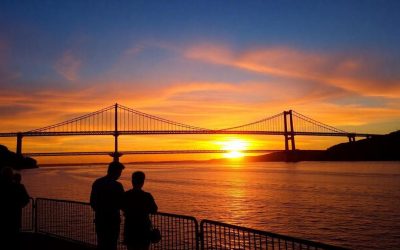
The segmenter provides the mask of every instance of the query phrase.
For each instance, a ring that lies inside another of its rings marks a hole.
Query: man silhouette
[[[19,195],[18,195],[23,201],[23,206],[19,206],[18,209],[18,229],[20,232],[22,225],[22,211],[23,207],[27,205],[29,202],[29,198],[30,198],[27,191],[25,187],[21,182],[22,182],[22,175],[19,173],[15,173],[13,176],[13,180],[18,190]]]
[[[26,189],[21,187],[23,185],[15,183],[13,179],[14,175],[13,171],[10,167],[5,167],[1,169],[0,182],[0,199],[1,203],[0,208],[0,249],[18,249],[18,236],[20,228],[22,209],[24,207],[29,203],[29,196],[26,191]]]
[[[124,165],[118,162],[111,162],[108,167],[107,175],[98,179],[93,183],[90,198],[90,204],[95,212],[95,225],[97,237],[98,249],[105,250],[116,250],[120,229],[120,211],[122,199],[124,192],[122,184],[117,181],[121,175]]]

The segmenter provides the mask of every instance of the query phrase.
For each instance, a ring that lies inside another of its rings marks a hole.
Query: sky
[[[216,129],[251,122],[290,109],[346,131],[368,133],[388,133],[400,128],[400,1],[392,1],[239,1],[207,0],[197,1],[15,1],[2,0],[0,4],[0,120],[0,132],[25,131],[56,123],[118,103],[143,112],[191,125]],[[148,149],[217,147],[226,140],[245,140],[254,148],[283,147],[283,138],[203,136],[159,136],[122,139],[122,147],[128,149]],[[112,147],[112,138],[27,138],[24,142],[24,152],[94,150]],[[348,139],[314,138],[298,138],[298,147],[305,149],[322,149]],[[14,150],[15,138],[1,138],[0,142]],[[151,156],[151,159],[169,159],[175,156]]]

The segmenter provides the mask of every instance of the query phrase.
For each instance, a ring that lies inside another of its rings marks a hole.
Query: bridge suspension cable
[[[348,132],[323,123],[301,114],[295,111],[292,111],[293,117],[294,131],[296,132],[311,133],[330,133],[345,134],[349,134]]]
[[[169,120],[159,117],[148,114],[138,111],[132,109],[118,104],[119,119],[118,123],[119,125],[118,130],[121,131],[194,131],[209,130],[204,128],[193,126]]]
[[[76,131],[82,132],[105,131],[113,131],[114,129],[113,125],[114,121],[114,111],[115,105],[110,106],[94,112],[80,116],[76,118],[44,127],[28,131],[27,133],[55,132],[78,132]]]
[[[344,135],[349,133],[345,131],[323,123],[301,114],[295,111],[291,111],[292,120],[293,126],[293,131],[289,132],[304,134],[313,133],[322,133],[337,134]],[[219,131],[257,131],[264,132],[268,134],[281,133],[285,133],[285,117],[285,112],[283,112],[254,122],[241,125],[233,127],[222,129]],[[289,110],[286,114],[290,114]]]
[[[273,132],[282,132],[283,130],[284,122],[282,117],[282,113],[277,114],[257,121],[237,126],[221,129],[221,131],[254,131]]]
[[[105,108],[79,117],[59,123],[26,132],[27,134],[48,133],[54,132],[63,133],[73,132],[80,133],[99,133],[120,131],[118,132],[128,131],[203,131],[207,129],[172,121],[166,119],[151,115],[117,104]]]

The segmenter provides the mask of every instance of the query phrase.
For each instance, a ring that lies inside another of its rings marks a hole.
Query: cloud
[[[310,91],[305,94],[282,95],[282,90],[278,84],[267,85],[263,83],[252,83],[234,84],[219,82],[183,82],[155,88],[142,86],[138,88],[127,83],[114,84],[106,84],[68,90],[42,90],[30,92],[5,91],[0,94],[0,115],[3,119],[0,130],[4,132],[14,129],[25,131],[53,124],[95,111],[118,102],[123,105],[137,110],[168,119],[196,126],[219,129],[250,122],[270,116],[288,109],[292,109],[333,126],[343,126],[363,124],[380,120],[389,120],[400,116],[399,104],[395,102],[385,107],[365,107],[361,105],[343,105],[323,102],[324,95],[332,97],[329,91],[325,92],[320,90]]]
[[[375,83],[375,79],[396,79],[396,72],[391,75],[380,72],[371,65],[382,65],[386,62],[375,59],[371,62],[352,56],[321,54],[281,47],[251,49],[241,52],[236,52],[222,45],[206,44],[189,47],[182,54],[174,47],[174,57],[178,54],[196,62],[203,62],[226,66],[245,71],[273,77],[259,77],[252,80],[250,73],[248,79],[242,79],[234,82],[205,80],[180,80],[179,74],[165,83],[162,78],[149,80],[145,78],[121,79],[114,75],[104,79],[100,77],[93,79],[79,79],[80,61],[71,51],[65,52],[58,62],[59,69],[66,68],[63,72],[70,79],[85,83],[61,89],[56,86],[44,89],[29,89],[23,90],[2,88],[0,95],[0,115],[3,119],[0,130],[9,132],[10,128],[25,131],[64,121],[99,109],[111,105],[116,102],[140,111],[190,125],[217,129],[250,122],[290,109],[294,110],[331,125],[345,127],[350,125],[355,126],[385,120],[394,121],[400,114],[396,91],[385,90],[396,84],[386,82],[383,87]],[[372,97],[366,97],[361,95],[372,95],[373,93],[386,93],[384,100],[376,105],[368,105]],[[123,52],[122,57],[134,56],[147,46],[139,45]],[[363,79],[361,72],[373,80],[370,87]],[[344,104],[343,99],[356,99]],[[354,89],[367,88],[365,92]],[[347,85],[341,86],[347,81],[352,81]],[[341,79],[338,83],[331,79]],[[170,49],[166,44],[163,48]]]
[[[367,96],[382,96],[396,98],[400,97],[400,73],[396,69],[400,64],[371,55],[367,53],[361,56],[360,55],[340,53],[337,54],[321,53],[306,51],[285,47],[267,47],[256,49],[251,49],[240,52],[236,52],[223,45],[205,44],[200,44],[188,48],[185,52],[186,57],[192,59],[210,63],[230,66],[244,70],[281,78],[315,82],[321,84],[338,88],[351,92],[355,92]]]
[[[70,81],[74,81],[78,80],[79,76],[79,71],[81,67],[82,63],[80,59],[69,50],[68,50],[59,58],[54,66],[54,69],[62,76],[66,79]]]
[[[394,123],[400,116],[399,104],[396,100],[381,107],[367,107],[360,105],[343,105],[324,102],[324,98],[332,98],[331,92],[318,88],[313,91],[311,85],[309,91],[301,92],[301,86],[289,95],[285,94],[279,82],[267,84],[263,82],[244,82],[240,84],[224,82],[177,82],[169,85],[153,87],[139,84],[108,82],[85,87],[78,85],[73,89],[66,90],[48,89],[44,90],[28,91],[5,90],[0,92],[0,116],[2,120],[0,127],[1,132],[27,131],[57,123],[92,112],[113,104],[117,102],[126,106],[149,114],[158,116],[175,121],[200,127],[219,129],[247,123],[271,116],[291,108],[301,113],[324,123],[349,131],[373,133],[386,133],[393,130],[393,126],[387,126],[383,124],[377,129],[371,129],[368,124],[388,121]],[[112,139],[109,135],[105,137],[33,138],[24,139],[24,152],[77,151],[111,150]],[[227,139],[223,136],[200,135],[196,136],[164,136],[125,136],[121,137],[121,149],[129,150],[160,149],[173,147],[183,149],[198,147],[203,142],[203,147],[213,141]],[[245,139],[251,140],[253,144],[259,144],[258,149],[283,147],[282,137],[267,137],[253,136]],[[307,138],[306,143],[302,142],[301,136],[296,139],[300,148],[305,148],[307,143],[311,144],[308,148],[326,148],[332,144],[331,139],[316,142],[311,138]],[[6,144],[11,148],[15,148],[15,137],[13,140],[1,139],[1,144]],[[152,159],[164,159],[162,155]],[[333,94],[338,95],[339,91]],[[64,161],[69,159],[57,160]]]
[[[12,81],[19,78],[21,75],[19,72],[10,68],[10,47],[8,42],[4,39],[0,39],[0,86],[12,85]]]

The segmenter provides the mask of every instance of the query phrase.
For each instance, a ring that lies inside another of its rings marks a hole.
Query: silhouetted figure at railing
[[[0,246],[1,249],[18,249],[18,237],[19,231],[21,227],[21,222],[22,208],[26,206],[29,202],[29,196],[26,191],[25,187],[21,184],[14,181],[14,174],[12,168],[6,167],[2,169],[0,177]]]
[[[18,186],[19,191],[23,197],[24,200],[25,198],[26,204],[23,206],[25,207],[29,202],[29,196],[27,191],[25,187],[22,183],[22,177],[20,173],[16,173],[13,175],[13,179],[14,183]],[[22,208],[24,207],[19,207],[18,214],[18,230],[20,230],[22,226]]]
[[[98,249],[105,250],[117,250],[117,243],[120,231],[120,212],[124,190],[122,184],[117,181],[121,175],[124,165],[118,162],[111,162],[108,167],[107,175],[98,179],[93,184],[90,199],[90,204],[95,212],[95,223],[97,238]]]
[[[158,208],[151,194],[142,190],[145,179],[145,174],[140,171],[132,173],[132,181],[133,189],[129,190],[124,194],[122,210],[124,211],[125,219],[124,238],[124,242],[127,246],[128,250],[148,250],[150,245],[150,231],[152,226],[149,214],[157,212]]]

